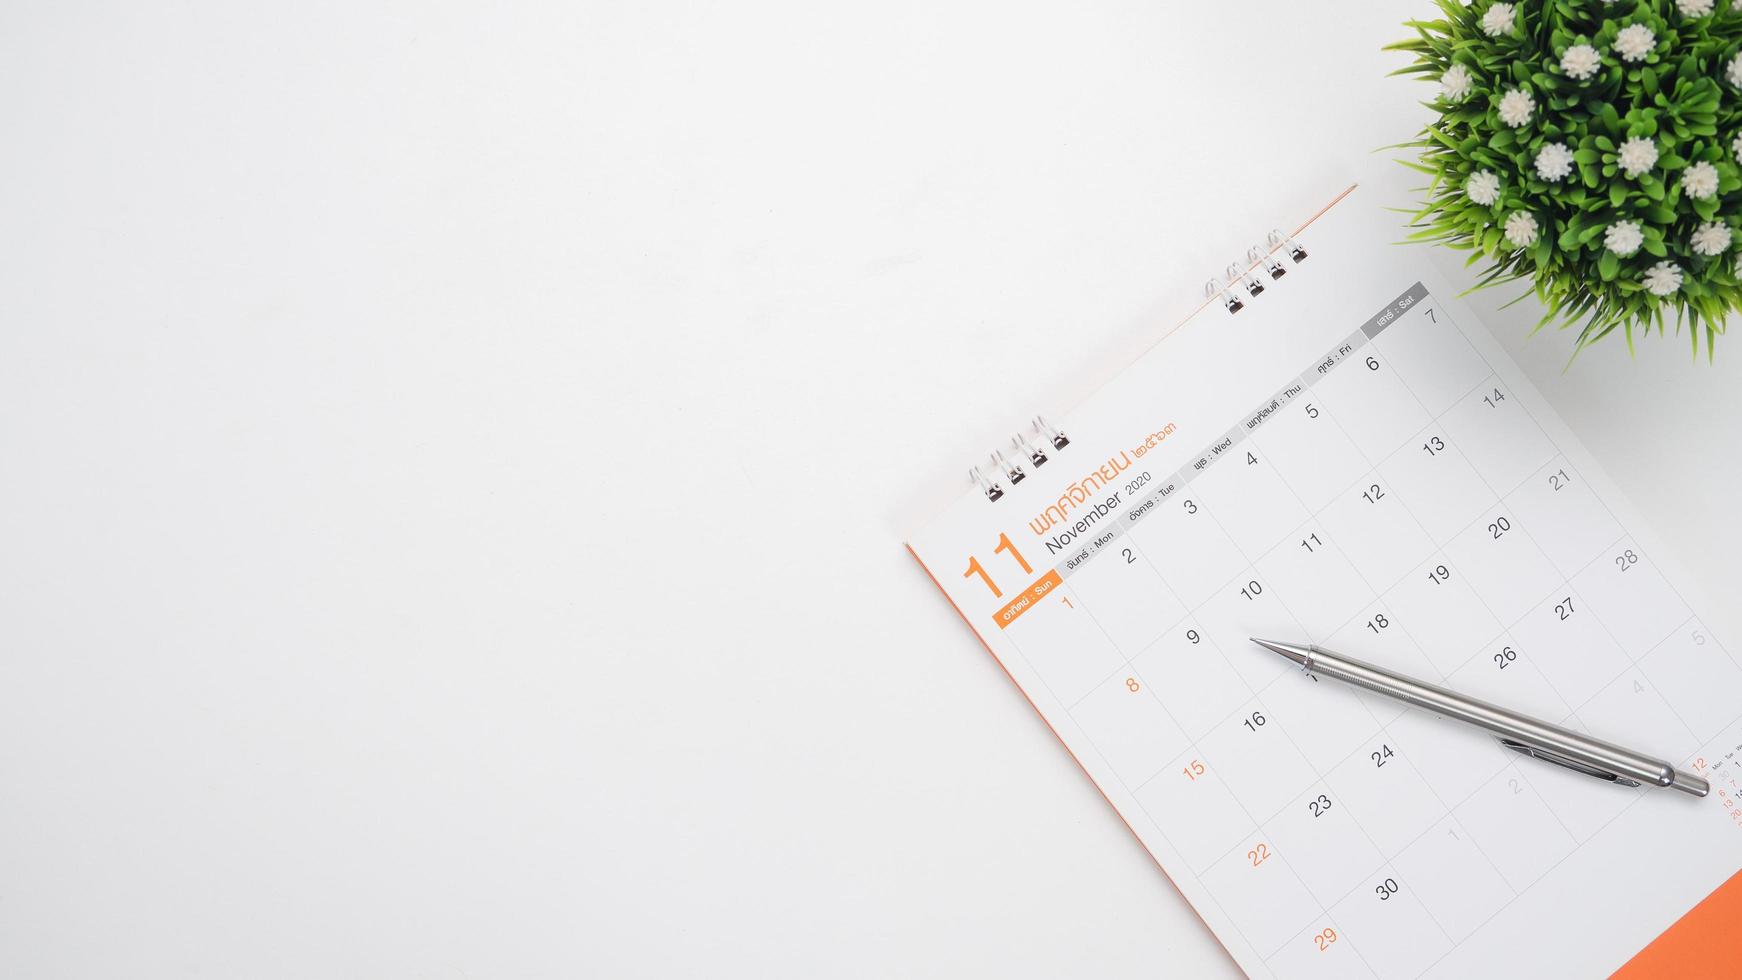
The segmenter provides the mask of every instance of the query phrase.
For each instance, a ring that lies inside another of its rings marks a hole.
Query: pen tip
[[[1248,637],[1252,642],[1285,658],[1294,663],[1305,666],[1310,657],[1310,648],[1299,645],[1267,640],[1254,637]]]

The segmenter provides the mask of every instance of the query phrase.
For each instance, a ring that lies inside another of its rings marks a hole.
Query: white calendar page
[[[1057,425],[1069,441],[992,500],[975,488],[910,541],[913,552],[1160,865],[1249,975],[1256,977],[1607,976],[1742,867],[1742,833],[1725,792],[1700,800],[1671,792],[1621,788],[1508,753],[1489,737],[1292,670],[1247,637],[1308,640],[1702,769],[1742,743],[1742,668],[1704,624],[1647,533],[1527,380],[1432,272],[1422,248],[1397,246],[1398,220],[1356,192],[1325,211],[1296,236],[1309,255],[1236,315],[1210,304]]]

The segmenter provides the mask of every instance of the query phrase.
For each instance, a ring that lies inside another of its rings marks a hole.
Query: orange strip
[[[1199,919],[1210,935],[1228,954],[1231,960],[1235,959],[1226,945],[1192,904],[1153,854],[1111,799],[1056,730],[1027,693],[1017,681],[983,637],[945,589],[941,585],[910,544],[906,548],[931,581],[940,591],[980,642],[985,650],[997,664],[1050,731],[1094,787],[1112,809],[1139,845],[1141,850],[1148,855],[1166,880],[1185,898],[1187,905]],[[1238,968],[1238,961],[1233,960]]]
[[[1006,628],[1025,612],[1036,604],[1055,587],[1063,583],[1056,570],[1051,570],[1044,576],[1029,586],[1019,595],[995,614],[995,620],[1001,629]]]
[[[1654,940],[1613,975],[1612,980],[1712,980],[1737,977],[1742,970],[1738,963],[1735,942],[1742,919],[1742,872],[1729,879]]]

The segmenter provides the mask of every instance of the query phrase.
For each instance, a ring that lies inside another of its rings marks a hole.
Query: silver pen
[[[1251,638],[1254,642],[1300,666],[1303,672],[1344,682],[1492,732],[1507,749],[1620,785],[1668,787],[1701,798],[1710,791],[1706,779],[1678,769],[1668,762],[1366,663],[1318,647]]]

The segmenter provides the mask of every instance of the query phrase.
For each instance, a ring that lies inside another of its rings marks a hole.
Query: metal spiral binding
[[[1071,442],[1067,436],[1039,415],[1032,420],[1030,432],[1020,432],[1012,437],[1010,455],[1002,449],[994,449],[986,462],[970,468],[970,479],[990,501],[997,501],[1006,494],[1005,484],[1013,487],[1027,478],[1028,473],[1023,464],[1036,469],[1046,464],[1053,454],[1065,449]]]
[[[1220,277],[1212,277],[1204,286],[1205,300],[1219,300],[1230,314],[1241,312],[1248,300],[1256,298],[1266,290],[1265,275],[1272,281],[1281,280],[1290,269],[1280,258],[1284,253],[1297,266],[1309,256],[1307,250],[1291,237],[1274,228],[1264,242],[1248,249],[1243,262],[1230,263]]]

